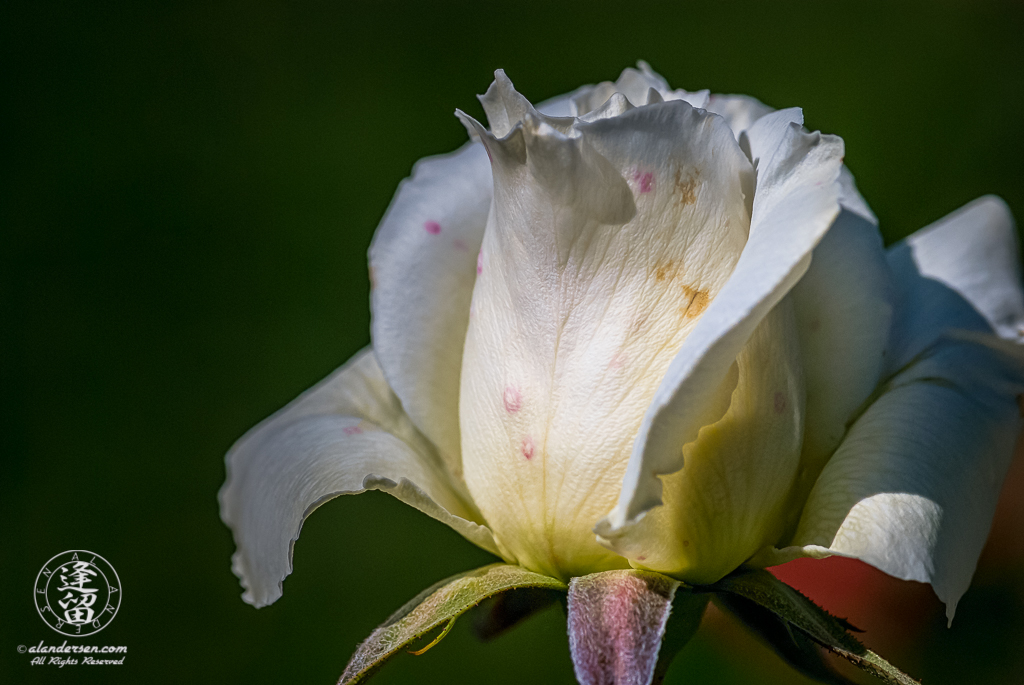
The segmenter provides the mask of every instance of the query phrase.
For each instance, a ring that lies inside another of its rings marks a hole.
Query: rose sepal
[[[365,680],[393,656],[416,641],[441,627],[440,635],[413,654],[422,654],[445,636],[459,616],[486,600],[508,591],[523,588],[565,591],[567,586],[559,580],[529,571],[518,566],[496,563],[447,578],[426,589],[399,609],[380,626],[356,649],[339,681],[339,685],[349,685]]]
[[[771,647],[778,655],[803,674],[820,682],[838,684],[851,682],[832,669],[823,658],[822,648],[840,656],[884,682],[893,685],[919,685],[919,681],[912,678],[866,647],[850,633],[856,629],[846,620],[833,616],[801,593],[762,569],[742,569],[703,589],[714,591],[716,604],[734,616]]]
[[[581,685],[649,685],[661,683],[672,660],[697,632],[710,596],[667,576],[649,571],[629,569],[603,572],[572,578],[569,585],[567,611],[570,647],[576,678]]]

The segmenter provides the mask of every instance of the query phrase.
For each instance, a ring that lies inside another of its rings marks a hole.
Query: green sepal
[[[735,605],[741,610],[733,612],[756,632],[765,637],[780,654],[806,674],[825,682],[843,682],[834,673],[828,676],[815,670],[812,642],[846,659],[863,670],[892,685],[919,685],[919,681],[915,680],[866,647],[850,634],[852,627],[847,621],[833,616],[795,589],[785,584],[767,571],[746,569],[737,572],[704,589],[719,593],[726,608],[730,608],[730,595],[744,599],[764,609],[780,619],[777,631],[788,631],[789,635],[764,635],[771,623],[757,617],[757,612],[743,611],[743,602]],[[785,652],[793,646],[808,652],[808,661],[802,661]]]
[[[379,627],[357,648],[339,681],[339,685],[347,685],[362,681],[374,673],[386,660],[437,628],[444,626],[442,633],[418,653],[424,652],[444,636],[458,617],[484,600],[506,591],[518,588],[540,588],[564,592],[567,588],[565,584],[556,579],[528,571],[520,567],[498,563],[453,576],[433,585],[408,602]]]

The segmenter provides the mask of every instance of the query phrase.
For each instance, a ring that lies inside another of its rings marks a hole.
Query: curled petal
[[[648,511],[662,503],[662,483],[658,477],[684,469],[684,446],[697,439],[705,407],[760,322],[807,271],[811,252],[839,213],[839,176],[844,145],[840,138],[802,131],[798,110],[781,110],[758,119],[748,133],[747,145],[758,171],[749,238],[732,276],[683,344],[664,377],[645,416],[631,456],[618,503],[611,513],[599,523],[596,532],[604,538],[620,537]]]
[[[888,255],[896,293],[896,312],[885,375],[892,375],[856,422],[815,483],[793,541],[784,550],[762,554],[754,563],[769,565],[797,556],[843,555],[859,558],[896,577],[931,583],[952,618],[957,602],[967,588],[987,533],[1021,422],[1016,398],[1024,391],[1024,347],[1012,341],[1022,301],[1015,257],[1012,221],[1004,205],[996,198],[983,198],[891,248]],[[990,334],[994,327],[1010,341]]]
[[[791,510],[790,495],[801,464],[800,460],[804,413],[804,387],[790,297],[785,299],[763,319],[739,355],[724,387],[727,412],[706,423],[695,442],[683,447],[684,469],[662,477],[664,504],[651,510],[636,524],[601,540],[631,561],[634,566],[657,571],[697,584],[712,583],[741,565],[755,550],[774,543],[794,521],[786,515]]]
[[[496,554],[499,549],[473,506],[453,486],[437,454],[402,412],[400,403],[388,387],[371,350],[364,350],[332,375],[244,435],[226,455],[228,477],[219,494],[222,518],[234,533],[237,550],[233,557],[233,569],[245,588],[244,600],[260,608],[281,597],[283,580],[292,571],[292,549],[304,519],[323,503],[341,494],[357,494],[369,489],[385,491],[449,526],[474,543]]]
[[[890,249],[890,258],[905,296],[894,335],[894,362],[900,366],[930,344],[946,329],[993,330],[1003,338],[1024,341],[1024,294],[1022,290],[1017,237],[1013,218],[1004,202],[996,196],[985,196],[972,202],[931,225],[920,230]]]
[[[637,69],[626,68],[615,82],[603,82],[595,86],[588,86],[580,89],[572,96],[573,114],[585,120],[591,120],[617,115],[608,111],[606,107],[609,101],[617,95],[630,106],[637,107],[654,103],[676,100],[684,100],[696,108],[703,108],[707,106],[710,93],[706,90],[691,92],[680,89],[672,90],[665,79],[651,69],[647,62],[639,61]]]
[[[516,124],[530,117],[540,120],[563,133],[569,133],[575,120],[572,116],[553,116],[541,113],[522,95],[516,91],[512,83],[503,70],[499,69],[495,73],[495,79],[484,95],[478,97],[485,111],[492,134],[499,138],[506,137]]]
[[[964,339],[941,341],[929,356],[894,379],[854,425],[817,480],[792,543],[777,559],[835,554],[858,558],[895,577],[930,583],[946,607],[951,622],[958,601],[968,587],[985,541],[1021,422],[1014,396],[1024,391],[1024,357],[1020,349],[1006,349]]]
[[[718,114],[728,122],[738,140],[755,136],[763,136],[767,132],[763,129],[753,129],[753,123],[776,110],[749,95],[721,95],[715,94],[710,96],[707,106],[708,111]],[[878,225],[877,219],[857,188],[852,174],[847,167],[843,166],[840,173],[840,203],[843,208],[860,216],[873,224]],[[792,109],[791,121],[802,123],[802,115],[797,109]]]

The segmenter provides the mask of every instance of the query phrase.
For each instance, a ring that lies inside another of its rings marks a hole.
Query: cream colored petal
[[[625,561],[596,543],[591,526],[614,503],[634,435],[654,390],[677,349],[729,276],[746,238],[749,216],[743,190],[750,185],[751,168],[724,122],[679,100],[625,111],[617,117],[579,124],[566,135],[531,114],[500,141],[467,118],[468,125],[486,144],[493,160],[495,199],[485,238],[464,356],[460,410],[465,477],[471,493],[500,540],[528,568],[563,577],[625,565]]]
[[[497,546],[474,506],[457,494],[436,452],[403,413],[399,402],[386,383],[372,352],[366,349],[318,385],[248,432],[234,445],[226,457],[228,477],[219,494],[222,520],[232,529],[237,547],[232,567],[245,589],[244,600],[260,608],[281,597],[283,579],[292,572],[292,549],[304,519],[325,501],[342,494],[357,494],[369,489],[385,491],[449,526],[474,543],[497,554]]]
[[[726,374],[758,325],[807,271],[811,252],[839,213],[839,176],[843,151],[841,139],[801,130],[798,110],[781,110],[758,119],[746,136],[747,149],[757,168],[757,181],[749,239],[730,279],[683,344],[668,369],[645,416],[631,456],[617,505],[595,530],[608,540],[621,538],[649,511],[662,503],[662,477],[684,468],[684,446],[694,441],[703,425],[704,409],[718,391]]]
[[[630,560],[635,567],[659,571],[691,583],[712,583],[743,564],[753,551],[774,543],[795,520],[790,520],[792,486],[799,470],[804,414],[804,395],[799,348],[790,297],[786,298],[763,319],[737,358],[738,377],[728,410],[720,420],[702,428],[696,441],[683,448],[685,468],[663,478],[664,505],[652,509],[637,525],[603,542]]]

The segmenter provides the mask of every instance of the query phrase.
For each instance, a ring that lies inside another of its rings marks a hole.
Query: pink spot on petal
[[[534,443],[531,437],[527,435],[523,440],[521,444],[521,452],[526,459],[528,460],[532,459],[535,450]]]
[[[522,403],[522,395],[518,388],[511,386],[507,386],[504,391],[503,398],[504,406],[507,412],[512,413],[516,413],[521,409]]]
[[[478,253],[477,262],[477,275],[481,274],[483,270],[483,262],[482,250]]]
[[[343,428],[343,432],[347,435],[353,435],[360,434],[364,431],[358,426],[350,426]]]
[[[652,173],[648,172],[641,175],[639,179],[639,188],[641,193],[647,193],[652,190],[654,178]]]
[[[468,247],[464,241],[460,239],[456,238],[453,242],[453,246],[457,249],[461,251],[467,251]]]
[[[646,560],[646,556],[644,555],[640,555],[636,557],[637,562],[638,561],[642,561]]]
[[[423,228],[427,231],[426,232],[432,235],[438,235],[441,231],[441,226],[438,222],[434,221],[428,221],[423,224]]]
[[[775,391],[773,401],[774,410],[776,414],[780,414],[784,412],[786,408],[787,404],[786,398],[781,391]]]

